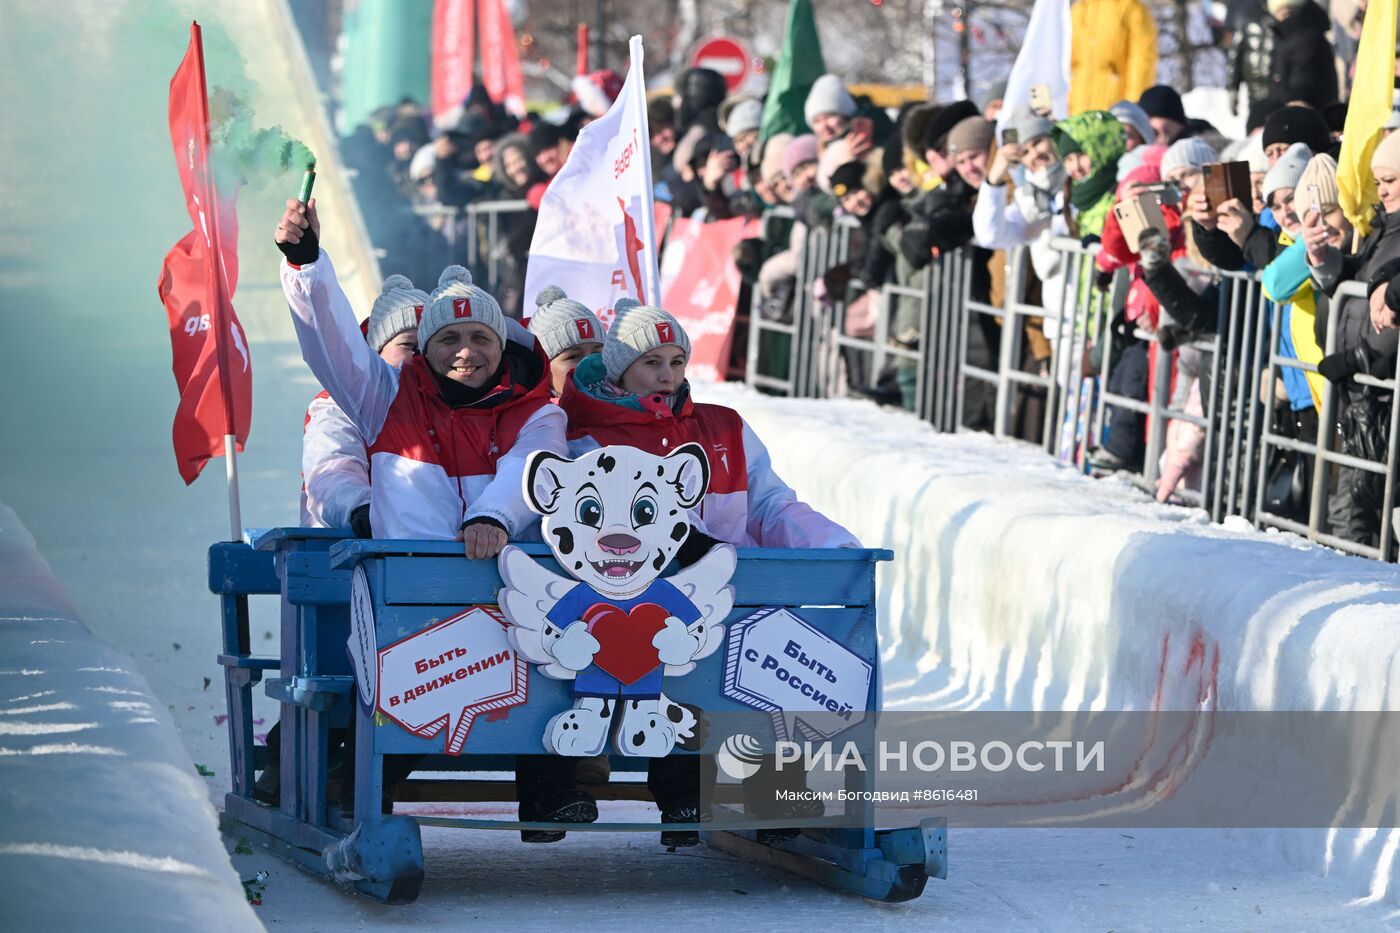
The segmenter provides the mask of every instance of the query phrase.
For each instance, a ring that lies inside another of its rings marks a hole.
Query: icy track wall
[[[1156,505],[1123,484],[1086,479],[1028,447],[979,435],[939,436],[912,418],[857,401],[792,401],[770,398],[736,387],[704,386],[697,396],[737,407],[767,444],[779,474],[813,504],[844,523],[868,545],[893,547],[897,560],[879,572],[886,708],[996,710],[1187,710],[1214,705],[1221,710],[1392,710],[1400,703],[1400,573],[1395,566],[1345,556],[1289,536],[1212,526],[1202,512]],[[1277,841],[1297,864],[1344,878],[1358,898],[1400,900],[1399,830],[1277,831]],[[1358,772],[1380,764],[1357,760]]]
[[[12,510],[0,503],[0,915],[7,930],[243,931],[261,929],[222,845],[215,814],[202,781],[180,743],[171,718],[127,657],[97,640],[79,620],[30,535]]]

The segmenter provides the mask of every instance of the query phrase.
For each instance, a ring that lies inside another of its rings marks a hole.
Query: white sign
[[[377,645],[373,606],[364,565],[357,565],[353,570],[350,605],[350,630],[347,646],[361,701],[366,709],[371,710],[375,707],[377,696]]]
[[[873,669],[870,663],[785,608],[764,609],[731,627],[723,694],[747,705],[773,713],[779,741],[795,739],[799,732],[816,742],[827,739],[863,721],[868,710]]]
[[[380,650],[378,661],[379,698],[378,711],[415,735],[428,739],[446,731],[445,754],[460,755],[476,714],[517,705],[526,700],[527,664],[509,644],[504,621],[485,607],[473,607]]]

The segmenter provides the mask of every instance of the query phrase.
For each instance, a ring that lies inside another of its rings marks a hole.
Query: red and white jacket
[[[688,441],[702,445],[711,464],[709,490],[694,513],[703,532],[737,547],[773,547],[806,548],[861,547],[855,536],[802,501],[773,470],[767,449],[738,413],[724,406],[694,403],[687,394],[677,414],[668,410],[644,411],[600,399],[579,388],[571,376],[559,404],[569,417],[569,455],[575,458],[602,445],[630,445],[662,457]]]
[[[304,360],[367,445],[371,475],[371,522],[376,538],[452,539],[466,520],[485,516],[500,523],[514,540],[538,534],[538,517],[526,507],[521,490],[525,458],[541,448],[565,456],[564,414],[550,403],[549,363],[531,333],[511,321],[508,339],[533,353],[539,373],[528,386],[505,379],[501,388],[514,395],[493,407],[451,408],[443,399],[425,359],[420,355],[399,369],[389,365],[367,345],[324,249],[316,262],[296,268],[283,261],[280,274]]]
[[[305,419],[302,456],[301,526],[306,527],[348,528],[353,510],[370,503],[371,493],[368,453],[363,439],[349,418],[323,390],[310,402]]]

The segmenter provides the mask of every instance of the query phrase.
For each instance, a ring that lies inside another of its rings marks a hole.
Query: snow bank
[[[0,914],[13,929],[194,930],[261,930],[222,844],[204,783],[178,739],[173,722],[129,658],[95,639],[78,617],[25,528],[11,509],[0,503],[0,790]],[[127,606],[126,611],[139,615],[142,606]]]
[[[1125,484],[1090,480],[1026,446],[978,435],[938,435],[910,417],[853,401],[792,401],[766,397],[737,386],[704,386],[697,396],[737,407],[768,445],[778,472],[810,502],[849,526],[867,545],[893,547],[898,557],[879,577],[887,708],[1007,710],[1192,709],[1200,697],[1212,697],[1221,710],[1390,710],[1400,705],[1400,576],[1395,566],[1348,557],[1292,536],[1210,525],[1203,512],[1156,505]],[[1359,898],[1398,900],[1400,830],[1279,833],[1279,842],[1296,862],[1341,876]]]

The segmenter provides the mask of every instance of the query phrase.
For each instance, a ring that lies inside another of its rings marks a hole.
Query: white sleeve
[[[974,238],[978,246],[989,249],[1007,249],[1025,242],[1024,228],[1025,223],[1020,211],[1014,204],[1007,204],[1007,186],[994,186],[984,182],[980,187],[974,208],[972,218]]]
[[[348,417],[330,398],[318,397],[310,405],[303,439],[302,468],[308,514],[318,527],[349,528],[352,511],[370,502],[369,461],[364,441]]]
[[[477,518],[489,518],[499,522],[513,539],[520,539],[540,517],[525,504],[523,485],[526,458],[535,450],[547,450],[564,457],[570,456],[566,435],[566,416],[557,405],[545,404],[533,413],[522,428],[511,448],[498,459],[495,476],[478,497],[471,503],[466,515],[467,521]]]
[[[750,535],[760,546],[803,548],[860,547],[860,543],[850,532],[798,499],[795,493],[773,470],[768,451],[745,421],[742,434],[747,467],[748,489],[748,510],[747,527]]]
[[[348,300],[339,285],[329,256],[323,249],[316,262],[295,268],[283,260],[281,267],[282,287],[291,311],[295,331],[304,359],[320,383],[349,418],[367,444],[372,444],[382,428],[398,387],[399,371],[384,361],[367,345]]]

